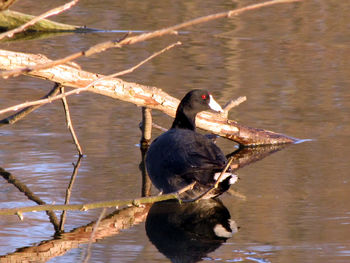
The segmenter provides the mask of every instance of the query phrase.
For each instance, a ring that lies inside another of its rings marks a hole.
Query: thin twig
[[[70,132],[75,145],[79,155],[79,157],[83,156],[82,148],[81,147],[78,139],[75,132],[72,122],[69,109],[68,103],[66,97],[62,97],[63,108],[64,108],[66,120],[67,126]],[[60,86],[60,93],[63,94],[64,94],[64,87],[62,86]]]
[[[87,54],[92,54],[100,52],[102,52],[106,49],[104,43],[100,44],[98,44],[92,48],[97,50],[94,52],[90,52],[91,47],[86,51],[81,51],[70,55],[64,58],[52,61],[42,64],[38,64],[34,66],[29,66],[24,68],[20,68],[8,71],[3,72],[0,76],[1,76],[5,79],[12,76],[17,76],[23,73],[28,73],[28,72],[41,70],[54,67],[63,64],[71,62],[73,60],[82,56],[90,56]],[[128,32],[121,38],[115,41],[108,41],[114,43],[118,43],[123,40],[132,33]],[[8,72],[9,74],[5,73]]]
[[[8,124],[13,124],[22,119],[30,113],[43,105],[36,105],[34,106],[29,106],[14,114],[2,120],[0,120],[0,126]],[[44,98],[42,99],[49,98],[56,95],[59,91],[59,86],[56,82],[53,88],[52,88],[48,94],[41,98]]]
[[[223,110],[224,112],[220,115],[226,118],[228,117],[228,113],[232,108],[236,107],[242,103],[247,100],[246,96],[242,96],[234,100],[233,99],[228,102],[224,105]]]
[[[106,208],[103,208],[101,213],[98,219],[94,225],[93,230],[90,236],[90,238],[87,249],[85,253],[85,257],[84,258],[83,263],[88,263],[91,256],[91,250],[93,241],[95,237],[95,234],[98,228],[99,224],[103,218],[104,215],[106,211]]]
[[[217,179],[215,184],[214,187],[215,188],[217,188],[220,182],[220,180],[222,177],[226,172],[233,160],[233,158],[229,158],[229,159],[225,167],[222,171]]]
[[[153,127],[160,130],[164,132],[168,131],[169,130],[155,123],[152,123],[152,127]]]
[[[302,0],[273,0],[253,5],[250,5],[245,7],[233,10],[223,12],[201,17],[191,20],[166,28],[135,36],[128,37],[123,40],[119,42],[113,41],[102,42],[91,47],[87,50],[78,52],[61,59],[47,63],[36,65],[36,66],[21,68],[3,72],[1,75],[4,78],[6,78],[14,76],[36,70],[34,71],[50,68],[62,64],[66,63],[82,56],[89,56],[93,54],[102,52],[110,48],[121,48],[122,46],[134,44],[140,42],[154,38],[170,34],[176,34],[177,30],[187,27],[207,22],[221,18],[230,17],[240,14],[244,12],[272,5],[283,3],[298,2]]]
[[[0,110],[0,114],[2,114],[11,111],[16,111],[25,107],[37,105],[50,103],[56,100],[62,99],[64,97],[75,94],[79,94],[81,92],[86,91],[89,87],[93,85],[92,83],[95,83],[95,81],[88,85],[88,86],[72,90],[63,94],[58,95],[49,98],[32,101],[26,102],[12,106],[2,110]]]
[[[142,133],[140,142],[141,160],[139,167],[142,177],[142,184],[141,195],[142,197],[149,196],[150,196],[151,188],[152,184],[149,177],[146,169],[145,160],[147,150],[148,150],[151,138],[152,126],[152,118],[151,109],[146,107],[142,107],[142,119],[140,127]]]
[[[25,31],[29,27],[33,25],[39,21],[48,17],[53,16],[51,15],[56,15],[70,8],[78,2],[80,0],[74,0],[70,2],[63,5],[50,10],[38,16],[37,16],[28,22],[24,24],[19,27],[9,31],[0,34],[0,40],[6,37],[11,38],[14,34]]]
[[[5,209],[0,209],[0,215],[17,215],[23,219],[23,213],[27,212],[50,211],[65,210],[86,211],[90,209],[104,208],[119,207],[129,205],[139,206],[143,204],[148,204],[160,201],[168,200],[172,199],[176,199],[180,201],[179,195],[193,188],[196,182],[194,182],[176,192],[157,196],[144,197],[135,199],[123,200],[118,200],[106,201],[91,203],[80,204],[58,205],[44,205],[32,206],[20,207]]]
[[[65,202],[65,204],[69,204],[70,201],[71,191],[73,187],[75,180],[77,174],[79,169],[82,157],[80,154],[79,156],[76,164],[73,163],[74,168],[73,171],[68,187],[66,191]],[[66,215],[67,211],[65,210],[64,209],[61,215],[60,223],[59,227],[59,231],[62,232],[64,231],[64,226],[66,219]]]
[[[209,195],[212,191],[218,187],[221,178],[230,166],[231,162],[233,161],[233,157],[230,157],[225,167],[222,171],[217,179],[215,185],[210,188],[206,191],[198,196],[192,199],[188,200],[185,201],[188,202],[192,202],[197,201],[204,198],[205,197]]]
[[[150,60],[170,49],[176,46],[181,44],[181,42],[176,42],[157,52],[153,54],[136,65],[126,70],[109,75],[100,77],[93,81],[85,87],[79,88],[73,90],[50,98],[27,102],[10,107],[6,108],[7,109],[0,110],[0,114],[2,114],[11,111],[17,110],[25,107],[42,104],[51,103],[51,102],[74,94],[78,94],[87,90],[98,82],[105,79],[112,78],[130,73]]]
[[[152,126],[152,118],[151,109],[146,107],[142,107],[142,114],[141,129],[142,133],[141,140],[141,144],[145,143],[148,144],[151,138]]]
[[[159,55],[165,52],[174,47],[183,44],[179,41],[177,42],[172,44],[166,47],[159,51],[154,53],[150,56],[136,65],[126,70],[113,74],[110,75],[105,77],[106,78],[111,78],[116,77],[127,74],[132,72],[136,69],[149,61]]]

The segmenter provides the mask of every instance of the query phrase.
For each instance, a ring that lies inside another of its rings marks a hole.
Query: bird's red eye
[[[207,98],[206,94],[203,94],[201,97],[203,100]]]

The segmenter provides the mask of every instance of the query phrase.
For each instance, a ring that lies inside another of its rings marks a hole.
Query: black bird
[[[210,139],[204,135],[196,132],[195,122],[195,118],[198,112],[210,109],[222,112],[223,110],[208,91],[196,89],[187,93],[178,106],[175,119],[170,130],[164,133],[155,139],[150,146],[146,158],[146,165],[148,173],[154,185],[164,193],[169,193],[177,191],[190,184],[196,182],[192,191],[188,191],[184,197],[192,199],[210,188],[216,183],[216,179],[227,164],[227,159],[219,147]],[[206,196],[207,198],[217,196],[227,190],[237,180],[237,176],[228,172],[221,177],[219,187],[213,191],[211,195]]]

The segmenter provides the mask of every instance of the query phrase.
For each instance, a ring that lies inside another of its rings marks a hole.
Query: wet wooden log
[[[1,31],[5,31],[13,29],[18,27],[32,20],[35,16],[30,15],[14,11],[6,10],[1,12],[0,13],[0,27]],[[54,31],[76,31],[82,28],[81,27],[72,25],[55,22],[47,19],[43,19],[28,28],[29,31],[53,32]]]
[[[138,106],[142,106],[154,109],[159,110],[173,117],[175,116],[176,110],[179,100],[171,96],[160,89],[154,87],[141,85],[136,83],[128,82],[118,78],[103,79],[87,89],[88,91],[100,94],[117,99],[132,103]],[[243,125],[214,113],[208,112],[202,112],[197,116],[196,123],[197,127],[229,139],[234,141],[244,146],[250,146],[274,144],[294,143],[298,140],[285,135],[262,129],[259,129]],[[103,76],[98,74],[82,70],[78,67],[68,64],[65,64],[42,70],[29,72],[28,75],[53,81],[69,87],[77,88],[81,88]],[[0,69],[11,70],[19,68],[30,67],[40,64],[52,62],[52,61],[43,55],[15,52],[4,50],[0,50]]]

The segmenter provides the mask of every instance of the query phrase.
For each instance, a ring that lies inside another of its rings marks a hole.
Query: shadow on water
[[[235,221],[232,220],[229,212],[219,199],[208,199],[197,202],[187,203],[182,203],[172,200],[155,203],[151,208],[146,219],[146,229],[147,235],[152,243],[156,246],[158,250],[173,262],[197,262],[219,247],[238,230]]]
[[[135,206],[122,208],[111,213],[98,222],[94,221],[86,225],[74,229],[68,232],[63,232],[63,226],[66,215],[61,217],[61,222],[57,223],[57,218],[48,213],[50,221],[53,223],[55,231],[53,239],[43,241],[30,247],[17,248],[15,252],[6,255],[0,256],[0,260],[13,261],[45,261],[64,254],[70,250],[76,248],[81,244],[85,244],[118,234],[121,230],[129,228],[146,220],[146,230],[150,240],[161,252],[173,261],[190,262],[196,262],[219,247],[238,230],[236,223],[232,220],[229,212],[218,198],[189,203],[180,203],[175,200],[157,203],[140,207]],[[239,149],[227,156],[233,157],[232,168],[236,171],[241,168],[264,158],[286,147],[286,145],[270,146]],[[40,204],[45,204],[39,197],[35,196],[27,186],[17,180],[15,176],[0,168],[0,175],[10,183],[14,185],[30,199]],[[70,192],[80,164],[80,158],[74,166],[71,181],[67,188],[66,201],[68,203]],[[139,165],[144,169],[144,165]]]
[[[147,32],[145,31],[138,31],[116,30],[103,30],[91,28],[81,27],[82,28],[78,28],[75,30],[70,30],[48,31],[32,31],[30,30],[18,33],[13,36],[14,37],[1,39],[0,43],[13,42],[31,40],[37,40],[51,38],[61,36],[65,36],[73,34],[80,34],[103,33],[118,33],[122,35],[123,35],[127,33],[139,34]],[[0,32],[2,31],[1,29]]]
[[[1,40],[0,39],[0,43],[13,42],[19,41],[34,40],[44,39],[56,37],[61,36],[65,36],[71,34],[89,34],[93,33],[106,34],[110,34],[110,33],[123,35],[128,34],[141,34],[150,32],[152,31],[138,30],[106,30],[83,27],[80,27],[75,30],[71,30],[51,31],[53,32],[47,31],[27,31],[21,32],[17,34],[10,38],[5,38]],[[179,31],[178,34],[187,34],[190,32],[184,31]],[[2,31],[1,29],[0,32]]]

